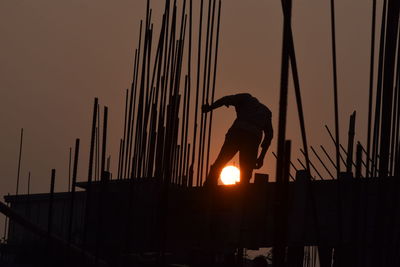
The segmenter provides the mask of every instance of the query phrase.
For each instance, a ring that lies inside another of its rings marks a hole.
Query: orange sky
[[[133,1],[80,0],[60,1],[41,0],[33,1],[0,1],[0,122],[1,128],[0,137],[0,196],[15,192],[20,128],[25,129],[20,191],[25,192],[28,171],[32,172],[31,191],[36,192],[48,191],[51,168],[57,169],[56,191],[65,191],[67,182],[68,152],[77,137],[81,138],[81,150],[78,177],[83,180],[87,170],[91,113],[93,98],[98,95],[101,104],[106,104],[110,108],[108,148],[113,157],[112,168],[115,173],[122,126],[125,88],[131,86],[132,60],[138,37],[139,21],[145,15],[145,0]],[[274,128],[277,135],[281,45],[282,41],[282,16],[280,1],[243,0],[224,0],[222,9],[220,46],[216,97],[245,91],[251,93],[272,110]],[[330,18],[329,1],[311,0],[298,0],[293,3],[293,28],[307,130],[310,145],[318,146],[323,143],[333,153],[333,145],[324,129],[325,123],[333,129],[333,98],[331,60]],[[372,0],[337,0],[336,4],[338,72],[341,130],[341,142],[346,145],[348,117],[354,109],[358,111],[356,139],[365,144],[369,72],[370,22]],[[236,115],[233,108],[228,109],[223,107],[214,113],[214,133],[211,160],[215,158],[223,141],[224,135]],[[292,86],[290,88],[287,133],[287,138],[293,140],[294,161],[299,155],[300,136]],[[270,151],[276,151],[276,137],[267,155],[265,166],[260,170],[274,177],[275,160]],[[153,2],[154,17],[159,17],[161,10],[157,0]],[[194,1],[195,26],[197,22],[199,1]],[[156,33],[160,26],[156,18]],[[382,5],[378,2],[378,15]]]

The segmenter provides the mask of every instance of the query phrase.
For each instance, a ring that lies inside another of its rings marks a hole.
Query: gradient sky
[[[51,168],[57,169],[56,191],[66,191],[69,147],[73,147],[75,138],[81,138],[81,150],[78,174],[78,180],[84,180],[87,171],[90,128],[93,98],[98,96],[101,103],[110,107],[108,149],[112,155],[112,169],[115,173],[122,127],[125,89],[129,87],[131,82],[133,57],[138,38],[139,22],[145,14],[145,0],[126,0],[112,1],[102,0],[38,1],[20,0],[14,1],[2,0],[0,4],[0,172],[0,196],[15,193],[20,129],[24,128],[25,134],[21,175],[20,192],[26,192],[28,171],[32,171],[31,192],[48,192]],[[282,12],[279,0],[225,0],[222,5],[219,59],[216,97],[241,92],[250,92],[273,111],[273,125],[277,134],[281,50],[282,42]],[[325,123],[333,130],[333,94],[330,19],[330,0],[298,0],[293,3],[293,30],[305,115],[306,127],[310,145],[317,146],[323,144],[333,153],[333,145],[324,128]],[[337,53],[341,132],[341,143],[347,146],[347,133],[349,116],[353,110],[357,110],[356,140],[365,144],[369,77],[370,33],[372,0],[337,0],[336,5]],[[227,130],[235,117],[234,109],[222,107],[213,114],[215,119],[211,160],[215,159]],[[293,140],[293,159],[300,157],[300,133],[292,86],[290,86],[287,131],[287,138]],[[276,150],[276,137],[268,152],[262,172],[275,176],[275,160],[271,153]],[[164,1],[153,1],[157,36],[160,25],[158,20]],[[200,1],[194,0],[195,24],[196,28]],[[378,22],[382,3],[378,0]]]

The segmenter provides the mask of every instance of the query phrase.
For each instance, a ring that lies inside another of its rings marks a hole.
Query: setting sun
[[[226,185],[232,185],[240,181],[240,171],[237,167],[233,166],[226,166],[222,171],[220,175],[220,178],[223,184]]]

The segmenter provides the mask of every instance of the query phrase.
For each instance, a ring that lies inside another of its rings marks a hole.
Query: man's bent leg
[[[205,182],[205,185],[217,185],[218,181],[218,178],[222,169],[233,157],[238,151],[238,140],[235,140],[234,135],[228,133],[226,136],[224,143],[215,162],[211,165],[209,173]]]

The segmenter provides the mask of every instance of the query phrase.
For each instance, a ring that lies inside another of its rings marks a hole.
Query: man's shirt
[[[262,145],[263,146],[269,145],[270,141],[272,138],[272,128],[271,121],[272,113],[266,106],[261,103],[254,97],[246,93],[242,93],[244,94],[239,94],[226,96],[221,99],[223,104],[227,106],[234,106],[236,111],[237,117],[228,132],[233,131],[239,129],[253,133],[257,136],[261,137],[264,130],[265,136],[264,141]]]

